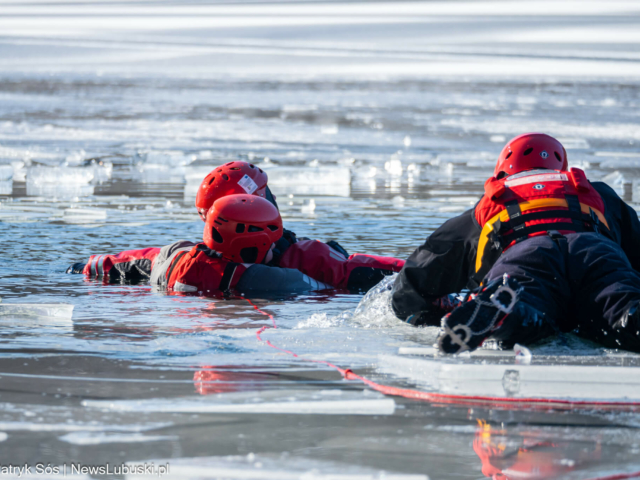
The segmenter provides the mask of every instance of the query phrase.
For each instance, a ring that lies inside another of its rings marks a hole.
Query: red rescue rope
[[[640,411],[640,402],[581,401],[575,401],[559,399],[537,398],[525,398],[478,396],[443,394],[401,388],[380,384],[355,373],[350,368],[344,369],[327,361],[303,358],[291,351],[279,347],[273,344],[268,340],[263,340],[260,334],[269,329],[278,329],[274,316],[258,308],[251,300],[241,297],[253,306],[255,310],[268,317],[272,321],[272,326],[267,325],[260,328],[256,333],[258,340],[275,349],[307,362],[323,364],[335,369],[347,380],[358,380],[378,392],[388,395],[440,404],[460,404],[478,406],[537,409],[560,409],[564,410],[581,409],[590,409]],[[612,477],[612,480],[619,478],[633,478],[631,477]]]
[[[587,480],[621,480],[640,477],[640,471],[637,472],[628,473],[609,475],[611,476],[599,477],[595,477]]]

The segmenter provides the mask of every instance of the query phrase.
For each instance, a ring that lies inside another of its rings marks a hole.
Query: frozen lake
[[[584,168],[591,180],[606,180],[633,206],[640,207],[640,5],[634,1],[285,2],[239,1],[0,1],[0,437],[0,464],[170,464],[172,478],[313,479],[481,479],[502,472],[508,478],[593,478],[640,470],[640,414],[630,412],[527,410],[436,404],[383,396],[325,366],[303,360],[326,360],[386,384],[434,391],[510,395],[553,394],[524,378],[515,391],[498,364],[514,372],[514,357],[481,356],[435,363],[429,351],[437,331],[407,327],[390,315],[383,292],[355,311],[363,295],[345,293],[254,299],[261,312],[244,300],[165,295],[145,285],[114,285],[63,274],[67,266],[90,256],[201,238],[203,226],[193,205],[197,186],[210,168],[234,159],[250,160],[266,170],[286,226],[300,236],[339,241],[348,251],[407,257],[438,225],[474,205],[505,141],[521,132],[542,131],[559,138],[567,148],[570,165]],[[583,398],[586,374],[598,399],[640,398],[636,383],[640,357],[599,348],[571,336],[533,347],[532,368],[561,362],[570,368],[561,395]],[[27,303],[72,305],[74,310],[28,312],[1,306]],[[256,330],[271,323],[265,313],[272,314],[279,329],[263,332],[262,339],[303,356],[297,359],[257,341]],[[486,381],[469,381],[465,373],[488,363]],[[607,379],[624,377],[627,367],[630,380],[625,386]],[[415,360],[423,370],[413,372],[406,362]],[[575,390],[565,384],[574,376]]]

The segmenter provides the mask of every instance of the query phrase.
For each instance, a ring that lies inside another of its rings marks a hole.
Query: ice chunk
[[[106,209],[83,207],[85,208],[69,208],[64,210],[63,215],[63,221],[67,223],[78,224],[101,222],[107,219],[108,214]]]
[[[180,184],[185,183],[185,168],[180,166],[174,166],[159,164],[152,164],[145,163],[137,165],[136,169],[137,173],[136,178],[143,183],[157,183]]]
[[[4,316],[10,315],[15,316],[49,317],[60,318],[71,318],[73,313],[74,305],[66,304],[14,304],[0,303],[0,319]]]
[[[516,356],[516,363],[521,364],[530,364],[532,359],[532,355],[531,351],[527,348],[521,345],[516,343],[513,348],[514,352]]]
[[[347,197],[350,195],[351,172],[349,168],[341,166],[323,166],[302,168],[298,167],[289,167],[280,166],[269,169],[269,185],[271,190],[278,196],[291,194],[298,195],[327,195]]]
[[[14,171],[12,166],[10,165],[0,165],[0,181],[8,181],[13,179],[13,177]]]
[[[0,325],[7,330],[22,330],[32,328],[50,328],[65,329],[69,331],[73,330],[72,312],[75,306],[66,304],[8,304],[0,303]]]
[[[288,390],[290,391],[227,393],[223,393],[199,398],[187,397],[166,399],[162,398],[139,400],[121,400],[117,401],[99,400],[83,400],[82,405],[89,408],[98,408],[124,412],[161,412],[202,413],[287,414],[361,415],[392,415],[395,410],[395,400],[378,395],[370,399],[363,399],[360,393],[347,392],[338,399],[317,396],[315,392],[304,390]]]
[[[327,125],[321,127],[321,133],[325,135],[334,135],[338,134],[339,130],[339,129],[338,125]]]
[[[316,206],[315,201],[314,199],[310,199],[308,203],[303,205],[301,208],[301,212],[304,213],[309,214],[313,214],[315,210]]]
[[[403,168],[402,161],[397,156],[393,156],[389,161],[385,162],[384,167],[387,172],[392,176],[401,176],[403,172]]]
[[[380,355],[378,369],[383,372],[410,379],[426,386],[430,389],[444,393],[471,395],[536,397],[571,398],[577,399],[640,400],[640,367],[627,367],[576,365],[535,365],[501,364],[496,363],[503,361],[499,357],[494,364],[488,359],[483,364],[473,363],[454,363],[438,360],[384,355]]]
[[[13,192],[13,183],[10,179],[9,181],[0,181],[0,195],[11,195]]]
[[[145,163],[147,164],[171,166],[175,167],[188,165],[192,163],[197,159],[197,155],[188,154],[178,151],[151,151],[146,154]]]
[[[93,187],[89,184],[94,178],[94,174],[93,169],[88,169],[80,167],[49,167],[37,166],[29,168],[27,175],[27,195],[32,196],[39,196],[69,198],[79,196],[85,196],[93,194]]]
[[[146,435],[139,433],[116,433],[94,432],[72,432],[60,437],[59,440],[76,445],[102,445],[108,443],[134,443],[149,442],[173,440],[179,438],[172,435]]]

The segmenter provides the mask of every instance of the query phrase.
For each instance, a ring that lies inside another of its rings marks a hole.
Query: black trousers
[[[609,347],[640,351],[640,315],[629,316],[628,322],[620,321],[640,305],[640,274],[633,269],[625,253],[616,243],[597,233],[576,233],[553,239],[547,235],[526,239],[504,252],[487,275],[486,284],[506,273],[519,282],[523,288],[522,302],[545,315],[547,321],[542,325],[528,323],[525,314],[506,323],[502,336],[498,330],[495,336],[510,343],[530,343],[553,333],[554,329],[566,332],[576,330],[579,335]],[[520,327],[508,324],[514,321],[524,323]]]

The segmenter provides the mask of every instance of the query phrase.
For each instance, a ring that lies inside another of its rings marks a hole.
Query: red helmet
[[[197,192],[195,204],[198,211],[203,221],[206,221],[206,214],[216,200],[227,195],[236,194],[252,194],[262,197],[266,197],[267,183],[268,178],[266,173],[261,169],[252,164],[242,161],[233,161],[216,168],[207,175],[202,182]]]
[[[243,194],[225,196],[216,200],[207,213],[203,239],[206,245],[219,253],[226,259],[241,263],[262,263],[272,244],[281,238],[283,234],[282,220],[277,208],[267,200],[254,195]]]
[[[540,133],[527,133],[516,137],[509,141],[502,151],[497,162],[494,173],[494,177],[498,178],[502,176],[509,175],[532,169],[539,168],[554,170],[568,170],[567,155],[565,149],[559,141],[548,135]]]

